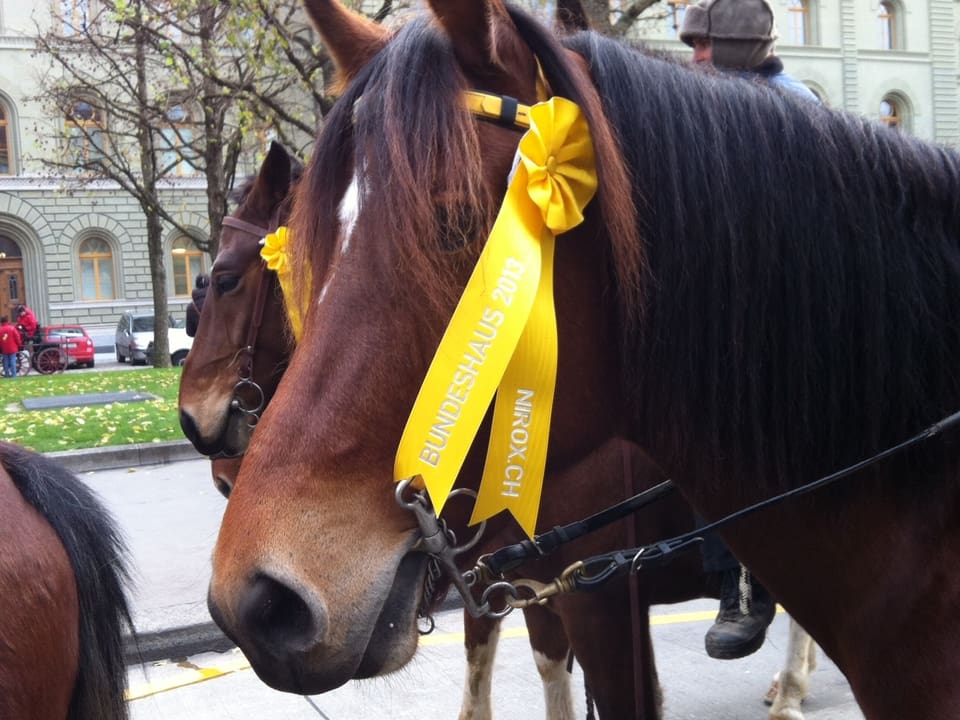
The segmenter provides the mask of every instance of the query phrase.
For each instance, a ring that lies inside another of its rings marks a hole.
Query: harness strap
[[[646,643],[641,627],[643,620],[641,616],[639,581],[638,574],[632,573],[628,579],[630,601],[633,659],[634,713],[639,717],[643,710],[643,699],[646,693],[646,679],[642,669],[649,666],[645,654]],[[621,440],[622,460],[625,497],[629,498],[635,495],[630,446],[625,440]],[[631,517],[627,521],[627,543],[632,546],[637,544],[635,519]]]
[[[246,232],[261,239],[269,234],[270,230],[232,217],[227,216],[222,219],[221,225]]]
[[[629,515],[676,489],[671,480],[666,480],[617,504],[603,510],[585,519],[562,526],[558,526],[549,531],[536,536],[533,540],[526,540],[504,547],[483,559],[483,564],[497,577],[518,567],[529,559],[547,555],[562,545]]]
[[[907,439],[877,454],[821,478],[736,511],[693,531],[655,543],[631,549],[617,551],[585,560],[581,571],[574,575],[573,584],[576,589],[589,590],[596,589],[618,572],[627,569],[634,573],[644,567],[649,567],[669,563],[679,551],[693,548],[702,542],[704,533],[726,526],[746,516],[780,503],[788,499],[809,493],[835,482],[931,438],[960,423],[960,411],[957,411]]]

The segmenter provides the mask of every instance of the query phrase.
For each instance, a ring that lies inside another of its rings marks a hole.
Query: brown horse
[[[276,274],[268,270],[260,257],[261,239],[289,219],[290,193],[303,168],[278,144],[273,142],[257,176],[234,193],[239,207],[224,221],[220,250],[211,271],[211,278],[194,344],[184,366],[179,393],[180,421],[183,432],[201,454],[229,459],[244,453],[260,414],[280,381],[294,344]],[[222,462],[214,466],[227,471],[214,482],[227,495],[232,482],[229,469],[237,463]]]
[[[127,579],[125,549],[113,521],[92,492],[65,469],[46,458],[9,443],[0,443],[0,585],[4,589],[0,596],[0,717],[21,720],[118,720],[128,717],[124,694],[126,671],[123,654],[123,630],[132,627],[123,587]]]
[[[325,120],[292,224],[297,249],[320,293],[309,298],[304,336],[245,459],[217,541],[209,600],[212,614],[250,657],[259,675],[278,688],[311,692],[399,668],[416,650],[415,618],[424,564],[415,523],[393,500],[391,484],[396,448],[422,379],[501,202],[520,134],[512,128],[478,119],[465,110],[463,91],[476,88],[534,103],[540,67],[552,92],[579,104],[591,129],[600,186],[581,226],[558,238],[554,270],[560,354],[547,470],[566,472],[620,432],[649,452],[708,520],[874,455],[960,408],[960,324],[960,162],[954,154],[827,108],[807,107],[766,87],[689,70],[587,33],[563,42],[497,0],[432,0],[432,14],[390,35],[323,0],[308,5],[341,71],[345,92]],[[958,449],[953,429],[833,486],[726,525],[726,540],[843,671],[868,719],[960,716],[958,539]],[[595,637],[610,638],[609,652],[623,658],[624,583],[588,596],[570,594],[555,601],[590,686],[625,686],[624,674],[606,669],[585,647]],[[608,499],[610,487],[597,483],[546,487],[540,522],[585,515]],[[563,613],[590,604],[608,609],[609,627],[586,631]],[[460,476],[466,484],[480,477],[483,431]],[[632,712],[607,704],[601,715],[626,718]]]
[[[205,452],[213,445],[229,445],[234,456],[213,458],[212,467],[215,485],[228,497],[239,471],[249,433],[236,433],[236,426],[247,427],[237,406],[235,389],[240,379],[234,372],[222,372],[223,367],[246,352],[254,359],[245,383],[257,386],[262,409],[269,405],[293,349],[289,332],[269,332],[266,328],[287,328],[287,319],[278,286],[272,283],[270,295],[260,295],[264,264],[259,255],[260,244],[255,227],[265,233],[277,221],[286,222],[286,212],[280,208],[299,175],[299,168],[289,171],[290,160],[281,146],[274,144],[254,181],[245,184],[235,198],[240,204],[225,227],[219,255],[212,271],[212,292],[207,294],[193,348],[182,373],[180,391],[181,425],[198,450]],[[574,717],[567,661],[569,644],[557,614],[536,604],[524,610],[531,645],[544,686],[547,717],[557,720]],[[465,641],[468,665],[460,719],[479,720],[491,717],[490,699],[493,663],[500,621],[464,613]],[[649,465],[637,448],[611,441],[606,449],[577,468],[584,480],[604,472],[620,477],[630,469],[649,470]],[[658,476],[647,477],[641,475],[636,482],[642,488]],[[248,329],[258,321],[264,331],[252,333]],[[224,442],[205,442],[202,438],[216,438],[225,434]],[[236,343],[241,339],[249,343],[247,351]],[[688,513],[681,518],[689,524]]]

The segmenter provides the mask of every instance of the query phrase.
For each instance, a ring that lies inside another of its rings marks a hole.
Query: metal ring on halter
[[[466,542],[453,548],[455,554],[459,555],[471,549],[478,544],[486,528],[487,521],[485,520],[478,524],[477,529],[471,538]],[[477,492],[468,488],[459,488],[454,490],[449,494],[448,499],[452,499],[454,496],[461,495],[469,496],[475,500],[477,497]]]
[[[481,607],[486,607],[485,616],[496,619],[504,618],[512,612],[514,608],[510,603],[510,600],[515,601],[519,599],[517,588],[511,583],[504,581],[499,581],[488,586],[482,594],[480,603]],[[505,601],[503,610],[493,610],[489,601],[491,593],[498,590],[502,590],[509,599]]]
[[[252,415],[259,416],[265,406],[265,395],[261,387],[255,382],[249,379],[242,379],[234,385],[233,392],[233,398],[231,401],[231,408],[238,410],[247,415]],[[259,399],[256,405],[253,409],[249,409],[242,404],[242,396],[237,392],[242,389],[252,388]]]

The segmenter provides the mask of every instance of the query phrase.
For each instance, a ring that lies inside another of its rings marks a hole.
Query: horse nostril
[[[296,651],[306,650],[316,643],[318,625],[310,608],[295,590],[268,576],[262,574],[257,576],[240,601],[238,608],[240,619],[247,631],[265,645],[275,650]]]
[[[229,499],[231,493],[233,488],[233,483],[229,480],[221,476],[216,476],[212,479],[216,488],[225,498]]]
[[[182,431],[188,440],[196,446],[199,440],[198,431],[196,424],[191,415],[180,409],[179,416],[179,420]]]

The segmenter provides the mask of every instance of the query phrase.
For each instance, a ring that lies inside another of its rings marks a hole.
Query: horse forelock
[[[758,473],[773,485],[784,485],[870,455],[960,407],[960,377],[947,364],[960,353],[960,329],[952,318],[960,305],[960,166],[956,155],[848,115],[736,78],[680,67],[593,34],[580,34],[566,43],[586,60],[628,166],[649,269],[641,279],[646,299],[641,322],[623,332],[624,389],[632,398],[637,428],[669,464],[687,456],[707,458],[696,471],[756,484]],[[620,306],[621,315],[636,315],[635,309]],[[616,266],[619,251],[613,246],[610,259]]]
[[[460,93],[466,88],[445,35],[425,18],[409,22],[357,76],[325,120],[313,159],[296,202],[292,222],[295,239],[307,238],[307,242],[295,242],[295,256],[311,266],[313,278],[325,278],[341,248],[338,205],[353,180],[359,186],[360,210],[353,233],[377,238],[364,249],[383,272],[404,274],[403,286],[415,287],[426,294],[425,302],[447,307],[455,292],[446,269],[452,260],[475,258],[478,250],[470,240],[487,231],[492,221],[491,201],[483,185],[480,150],[475,123],[460,107]]]

